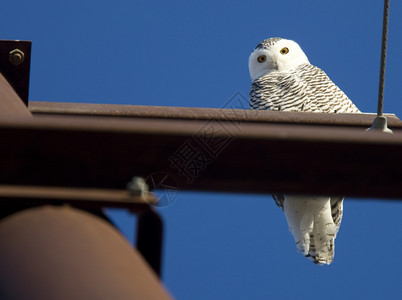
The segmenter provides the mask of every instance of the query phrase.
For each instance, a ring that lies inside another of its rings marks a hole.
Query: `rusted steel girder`
[[[143,196],[132,196],[128,190],[93,189],[83,188],[54,187],[44,186],[0,185],[0,206],[7,202],[15,206],[21,205],[24,206],[29,204],[38,205],[56,203],[54,204],[64,203],[72,205],[76,207],[91,208],[101,208],[105,207],[120,208],[126,208],[135,211],[148,210],[150,205],[156,204],[157,200],[153,193],[148,193]]]
[[[166,174],[175,184],[175,189],[183,190],[252,193],[340,194],[348,196],[394,198],[402,198],[402,134],[398,130],[401,121],[395,120],[393,135],[374,132],[364,132],[364,128],[318,126],[273,124],[268,122],[234,118],[202,120],[170,118],[133,118],[37,115],[33,118],[21,120],[0,120],[0,138],[8,147],[0,147],[1,184],[14,184],[123,189],[133,175],[148,178],[154,174]],[[344,116],[353,120],[356,115]],[[366,123],[368,128],[374,117]]]
[[[68,116],[89,116],[93,117],[97,116],[123,118],[161,119],[189,120],[205,120],[203,121],[216,120],[253,123],[257,122],[287,124],[318,125],[333,126],[349,126],[366,128],[370,127],[376,116],[375,114],[326,114],[298,112],[289,112],[267,111],[243,109],[236,109],[180,107],[131,105],[123,105],[80,103],[42,102],[37,102],[31,101],[29,104],[30,111],[35,115],[40,116],[44,115],[55,116],[59,115]],[[385,114],[391,127],[398,128],[402,128],[402,123],[394,114]]]

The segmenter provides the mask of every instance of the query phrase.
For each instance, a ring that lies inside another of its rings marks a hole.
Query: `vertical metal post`
[[[137,242],[136,242],[138,250],[156,273],[160,278],[161,274],[161,265],[162,243],[162,236],[163,226],[162,221],[159,215],[151,208],[148,210],[143,212],[138,215],[137,228]]]

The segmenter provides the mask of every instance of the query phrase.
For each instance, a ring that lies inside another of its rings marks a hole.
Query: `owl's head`
[[[309,63],[307,56],[296,42],[280,38],[271,38],[263,41],[257,45],[257,46],[251,54],[249,58],[249,68],[250,76],[252,81],[262,76],[272,72],[278,71],[280,72],[290,70],[302,64]]]

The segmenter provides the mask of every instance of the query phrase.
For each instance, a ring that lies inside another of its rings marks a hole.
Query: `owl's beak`
[[[278,70],[278,66],[277,61],[272,59],[273,58],[269,58],[268,65],[271,71],[272,70]]]

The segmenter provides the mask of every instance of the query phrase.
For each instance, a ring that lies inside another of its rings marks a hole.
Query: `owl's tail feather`
[[[322,265],[324,264],[328,264],[328,265],[332,263],[334,259],[334,248],[335,246],[334,239],[331,239],[324,249],[319,252],[316,252],[315,244],[313,235],[310,236],[310,241],[309,252],[305,257],[309,258],[316,264]]]
[[[331,214],[331,208],[328,204],[324,206],[314,214],[314,220],[313,231],[310,235],[310,242],[308,254],[315,264],[331,264],[334,258],[334,251],[335,245],[334,241],[337,233],[337,228],[333,221]]]

